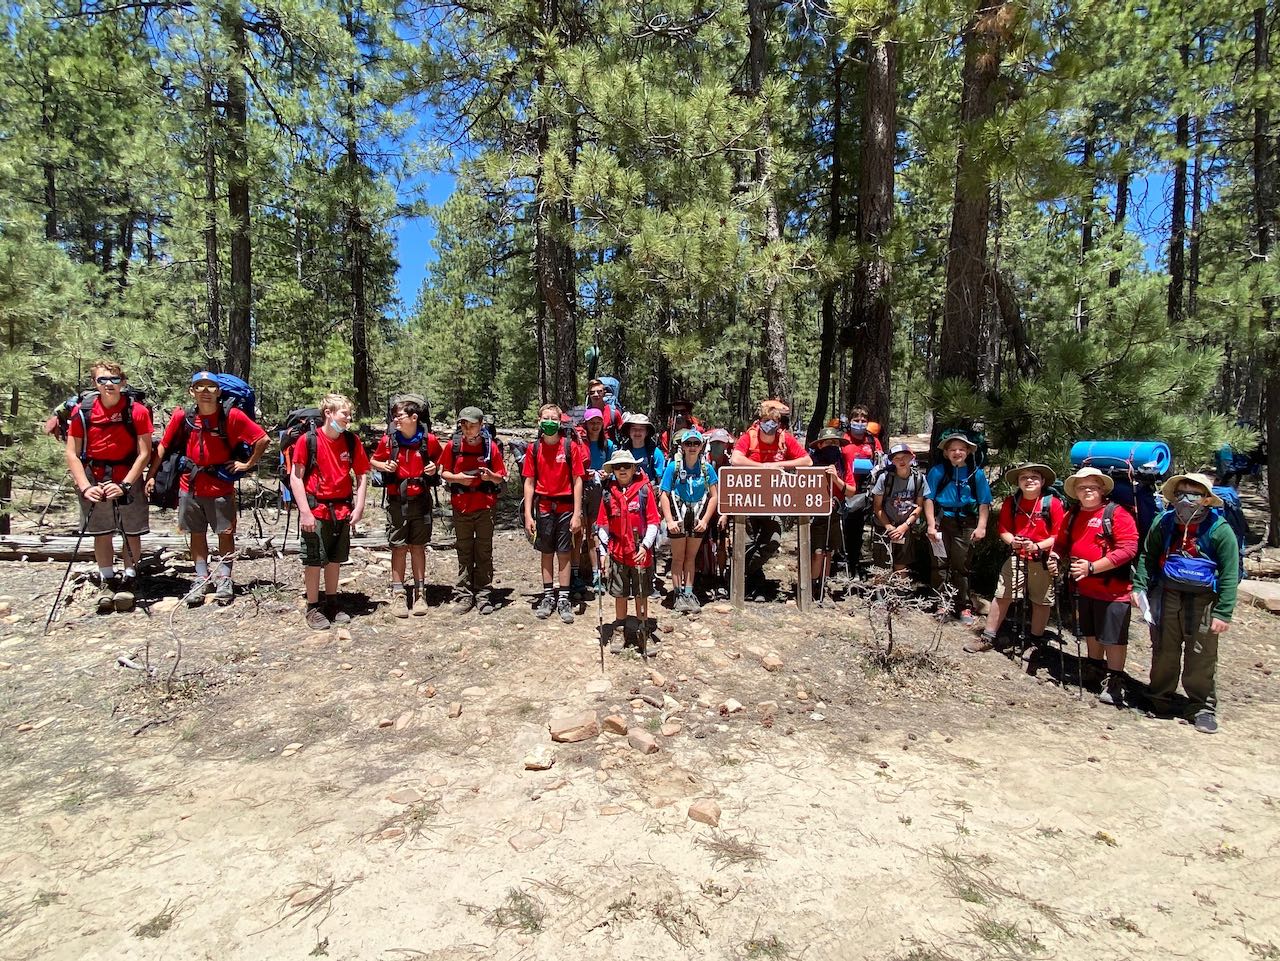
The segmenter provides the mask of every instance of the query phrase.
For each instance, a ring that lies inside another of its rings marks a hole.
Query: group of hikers
[[[868,574],[862,558],[866,528],[873,527],[876,559],[899,579],[908,575],[918,549],[928,545],[934,586],[955,600],[947,614],[976,627],[969,590],[971,552],[991,528],[993,497],[986,471],[974,459],[979,444],[963,429],[941,434],[938,461],[922,473],[915,462],[926,454],[900,442],[885,449],[867,408],[856,406],[805,444],[790,430],[790,406],[777,398],[760,403],[757,417],[739,436],[702,424],[688,398],[675,400],[665,432],[642,413],[623,413],[605,379],[592,380],[578,419],[551,403],[539,407],[536,440],[509,447],[521,480],[523,526],[540,558],[535,616],[571,623],[588,592],[614,597],[614,621],[602,626],[600,643],[614,653],[649,642],[649,599],[666,599],[674,613],[697,613],[703,599],[728,597],[731,525],[719,509],[719,472],[727,467],[820,468],[826,474],[832,509],[811,524],[814,597],[825,603],[837,560],[844,560],[844,587]],[[1136,514],[1109,500],[1115,481],[1105,471],[1083,465],[1062,484],[1072,508],[1050,492],[1058,480],[1050,466],[1018,464],[1002,474],[1011,491],[994,517],[994,530],[1009,549],[982,631],[963,646],[970,654],[993,650],[1014,601],[1026,601],[1023,659],[1035,658],[1062,590],[1078,637],[1088,645],[1080,676],[1093,675],[1102,703],[1134,707],[1140,693],[1125,671],[1131,615],[1136,607],[1152,630],[1153,658],[1147,703],[1157,715],[1171,711],[1180,678],[1187,697],[1186,717],[1199,731],[1216,732],[1216,640],[1230,625],[1240,573],[1239,544],[1208,476],[1177,473],[1162,484],[1165,509],[1151,524],[1141,545]],[[493,547],[497,502],[510,473],[502,448],[478,406],[459,410],[454,434],[443,441],[433,431],[425,401],[414,394],[393,399],[387,427],[370,456],[352,427],[353,404],[341,394],[329,394],[317,408],[294,412],[281,432],[282,494],[299,513],[306,625],[319,631],[351,621],[338,600],[339,567],[349,559],[352,529],[364,516],[371,478],[386,490],[386,538],[392,554],[389,609],[397,619],[427,615],[425,549],[432,536],[434,487],[448,488],[458,564],[452,604],[455,613],[495,611]],[[237,478],[255,469],[271,444],[241,380],[198,370],[188,383],[192,403],[174,410],[156,447],[150,409],[132,397],[121,365],[101,360],[92,366],[90,390],[65,405],[66,461],[81,502],[81,536],[92,536],[99,575],[98,613],[130,610],[150,505],[174,493],[178,528],[188,536],[196,577],[184,600],[191,606],[233,603]],[[783,518],[753,515],[744,523],[746,596],[763,601],[772,593],[765,567],[781,546]],[[670,594],[662,588],[657,557],[663,544],[670,550]],[[117,574],[113,536],[121,533],[123,569]],[[219,538],[215,564],[207,542],[210,530]]]

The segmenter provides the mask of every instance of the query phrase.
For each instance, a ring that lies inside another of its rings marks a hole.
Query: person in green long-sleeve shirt
[[[1134,568],[1133,591],[1135,607],[1148,606],[1153,646],[1149,693],[1153,713],[1168,716],[1180,678],[1190,704],[1190,718],[1199,732],[1217,733],[1216,669],[1219,637],[1229,629],[1236,602],[1240,574],[1238,541],[1229,524],[1214,509],[1224,504],[1213,492],[1211,480],[1201,473],[1175,475],[1162,486],[1164,501],[1172,506],[1157,517],[1148,532],[1142,552]]]

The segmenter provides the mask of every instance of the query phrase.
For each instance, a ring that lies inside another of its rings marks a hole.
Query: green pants
[[[493,560],[494,510],[490,508],[464,513],[454,510],[453,516],[458,562],[458,575],[456,590],[458,594],[474,594],[481,604],[488,598],[494,575]]]
[[[1216,709],[1216,667],[1219,637],[1210,630],[1216,596],[1211,594],[1200,595],[1164,590],[1161,597],[1161,608],[1156,628],[1152,630],[1153,650],[1150,678],[1150,700],[1154,710],[1168,711],[1180,678],[1194,715],[1202,713],[1214,714]]]
[[[969,608],[971,603],[969,590],[970,554],[972,543],[972,534],[977,525],[976,517],[957,518],[944,515],[938,518],[937,524],[947,555],[945,559],[940,559],[934,554],[932,560],[932,581],[934,588],[938,589],[949,582],[956,592],[954,611],[959,613]]]

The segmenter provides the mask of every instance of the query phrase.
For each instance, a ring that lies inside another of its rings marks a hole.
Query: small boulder
[[[462,706],[461,702],[451,702],[448,711],[448,718],[459,718],[462,712]]]
[[[552,740],[558,742],[574,742],[586,740],[596,737],[600,732],[600,724],[594,711],[586,711],[576,715],[551,719],[548,726]]]
[[[715,800],[707,798],[693,803],[688,810],[688,818],[715,827],[719,825],[721,814],[721,808]]]
[[[761,660],[761,664],[767,672],[778,672],[784,665],[783,659],[775,653],[771,653],[764,656]]]
[[[628,731],[628,725],[626,719],[620,715],[615,714],[604,717],[602,724],[603,730],[608,733],[620,735],[625,735]]]
[[[666,737],[673,737],[679,734],[682,729],[682,725],[673,722],[669,722],[662,725],[660,729],[661,734]]]
[[[649,672],[649,678],[652,684],[658,688],[662,688],[666,686],[667,680],[661,672],[651,669]]]
[[[403,788],[395,791],[388,795],[386,799],[394,803],[404,805],[410,805],[422,800],[422,796],[417,790],[410,788]]]
[[[399,732],[405,730],[409,725],[413,718],[413,711],[405,711],[398,716],[395,721],[394,726],[395,731]]]
[[[523,759],[524,769],[534,771],[542,771],[549,770],[555,763],[555,754],[546,745],[541,745]]]
[[[652,734],[642,728],[634,727],[627,732],[628,743],[636,750],[645,755],[655,753],[659,750],[659,746]]]
[[[744,710],[744,706],[740,702],[730,697],[720,704],[718,709],[720,714],[727,715],[738,713]]]

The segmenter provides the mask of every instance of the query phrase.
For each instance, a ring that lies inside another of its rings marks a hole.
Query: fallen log
[[[75,558],[89,560],[93,558],[93,538],[86,536],[80,541],[78,554],[75,550],[77,541],[76,536],[31,534],[27,535],[0,535],[0,561],[26,560],[31,561],[66,561]],[[271,557],[278,552],[283,555],[297,555],[300,547],[297,537],[291,532],[288,542],[281,545],[278,534],[261,538],[240,536],[236,539],[240,558],[251,559]],[[143,556],[168,551],[183,553],[187,552],[187,540],[183,535],[151,533],[142,537]],[[386,551],[387,543],[383,533],[352,537],[352,547]],[[452,550],[456,542],[451,539],[431,544],[433,550]]]

